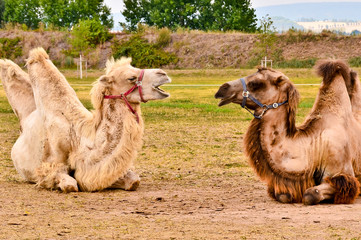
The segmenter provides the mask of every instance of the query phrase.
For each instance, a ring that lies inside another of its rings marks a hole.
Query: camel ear
[[[108,85],[114,82],[114,81],[113,77],[104,75],[102,76],[98,79],[99,82],[103,84]]]
[[[289,78],[284,75],[280,75],[275,81],[274,79],[274,84],[277,86],[281,86],[289,80]]]
[[[300,95],[299,97],[299,93],[293,84],[289,82],[287,88],[287,102],[288,100],[287,107],[288,117],[287,121],[288,127],[287,134],[288,136],[292,136],[296,131],[295,119],[296,117],[296,112],[299,101]]]

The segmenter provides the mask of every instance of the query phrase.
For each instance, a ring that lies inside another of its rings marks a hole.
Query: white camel
[[[144,126],[140,110],[140,102],[167,98],[169,94],[158,88],[162,85],[171,81],[165,72],[159,69],[149,69],[143,70],[130,66],[131,59],[125,58],[116,61],[108,60],[106,67],[106,74],[102,76],[95,82],[91,92],[91,100],[95,110],[90,113],[80,102],[75,92],[64,77],[53,64],[46,53],[41,47],[31,51],[27,63],[29,75],[14,63],[9,60],[0,60],[0,74],[9,102],[20,121],[21,133],[12,149],[11,156],[17,170],[24,179],[46,189],[59,189],[65,192],[78,191],[78,187],[83,191],[95,191],[107,188],[119,188],[127,190],[134,190],[138,187],[140,180],[139,176],[132,171],[133,163],[142,144],[142,138]]]

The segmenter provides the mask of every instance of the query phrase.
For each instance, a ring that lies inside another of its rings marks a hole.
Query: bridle
[[[126,97],[136,89],[138,88],[139,93],[141,101],[142,102],[146,103],[147,101],[143,99],[142,82],[144,75],[144,69],[142,69],[138,78],[134,86],[124,93],[119,95],[104,95],[104,99],[123,99],[129,109],[136,117],[137,122],[139,123],[139,116],[138,114],[130,104]]]
[[[285,102],[278,103],[274,103],[270,105],[263,104],[256,99],[256,98],[251,95],[247,89],[246,85],[245,80],[244,78],[239,79],[241,80],[243,86],[243,90],[242,95],[243,97],[241,106],[247,110],[249,112],[257,119],[262,119],[263,116],[267,110],[271,109],[275,109],[282,105],[286,104],[289,101],[287,100],[283,101]],[[257,115],[251,112],[246,106],[246,104],[247,98],[248,98],[258,105],[259,107],[263,108],[263,110],[261,114],[257,116]]]

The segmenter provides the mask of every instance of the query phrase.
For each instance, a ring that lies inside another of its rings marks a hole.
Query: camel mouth
[[[216,95],[216,98],[221,99],[219,103],[218,104],[219,107],[226,105],[233,102],[234,100],[234,98],[236,94],[231,95],[230,97],[226,97],[222,98],[223,97],[217,97]]]
[[[232,99],[230,98],[226,98],[228,99],[221,99],[221,100],[218,104],[219,107],[226,105],[232,102]]]
[[[172,81],[168,78],[167,80],[158,84],[153,86],[152,89],[156,91],[160,94],[165,97],[165,98],[170,96],[171,95],[167,92],[166,92],[162,89],[159,87],[167,83],[169,83]]]
[[[166,97],[169,97],[171,95],[163,90],[164,89],[159,88],[159,86],[154,86],[153,89],[154,90],[161,94],[162,95]]]

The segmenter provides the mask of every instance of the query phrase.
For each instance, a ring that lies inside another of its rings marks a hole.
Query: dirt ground
[[[361,196],[354,204],[346,205],[321,204],[316,206],[305,206],[301,204],[281,204],[267,196],[266,187],[254,174],[242,152],[242,136],[248,127],[250,116],[238,106],[232,104],[226,108],[218,108],[213,96],[218,87],[191,88],[169,88],[173,97],[164,103],[147,103],[143,109],[146,125],[143,148],[138,157],[135,167],[142,179],[140,186],[136,191],[108,190],[91,193],[80,192],[68,194],[36,188],[35,185],[22,181],[13,166],[10,156],[11,147],[19,135],[18,122],[6,100],[4,93],[0,92],[0,239],[242,239],[361,239]],[[302,96],[315,95],[302,87]],[[83,97],[82,92],[78,90],[78,94]]]
[[[127,192],[119,190],[109,190],[93,193],[76,193],[66,194],[54,191],[38,189],[33,185],[22,182],[16,183],[0,182],[0,220],[1,228],[0,239],[361,239],[361,197],[353,205],[341,205],[323,204],[315,206],[305,206],[301,204],[280,204],[270,199],[266,194],[265,186],[258,181],[237,176],[225,179],[210,179],[205,182],[197,183],[192,181],[179,183],[171,182],[152,181],[143,175],[143,181],[138,190],[134,192]]]

